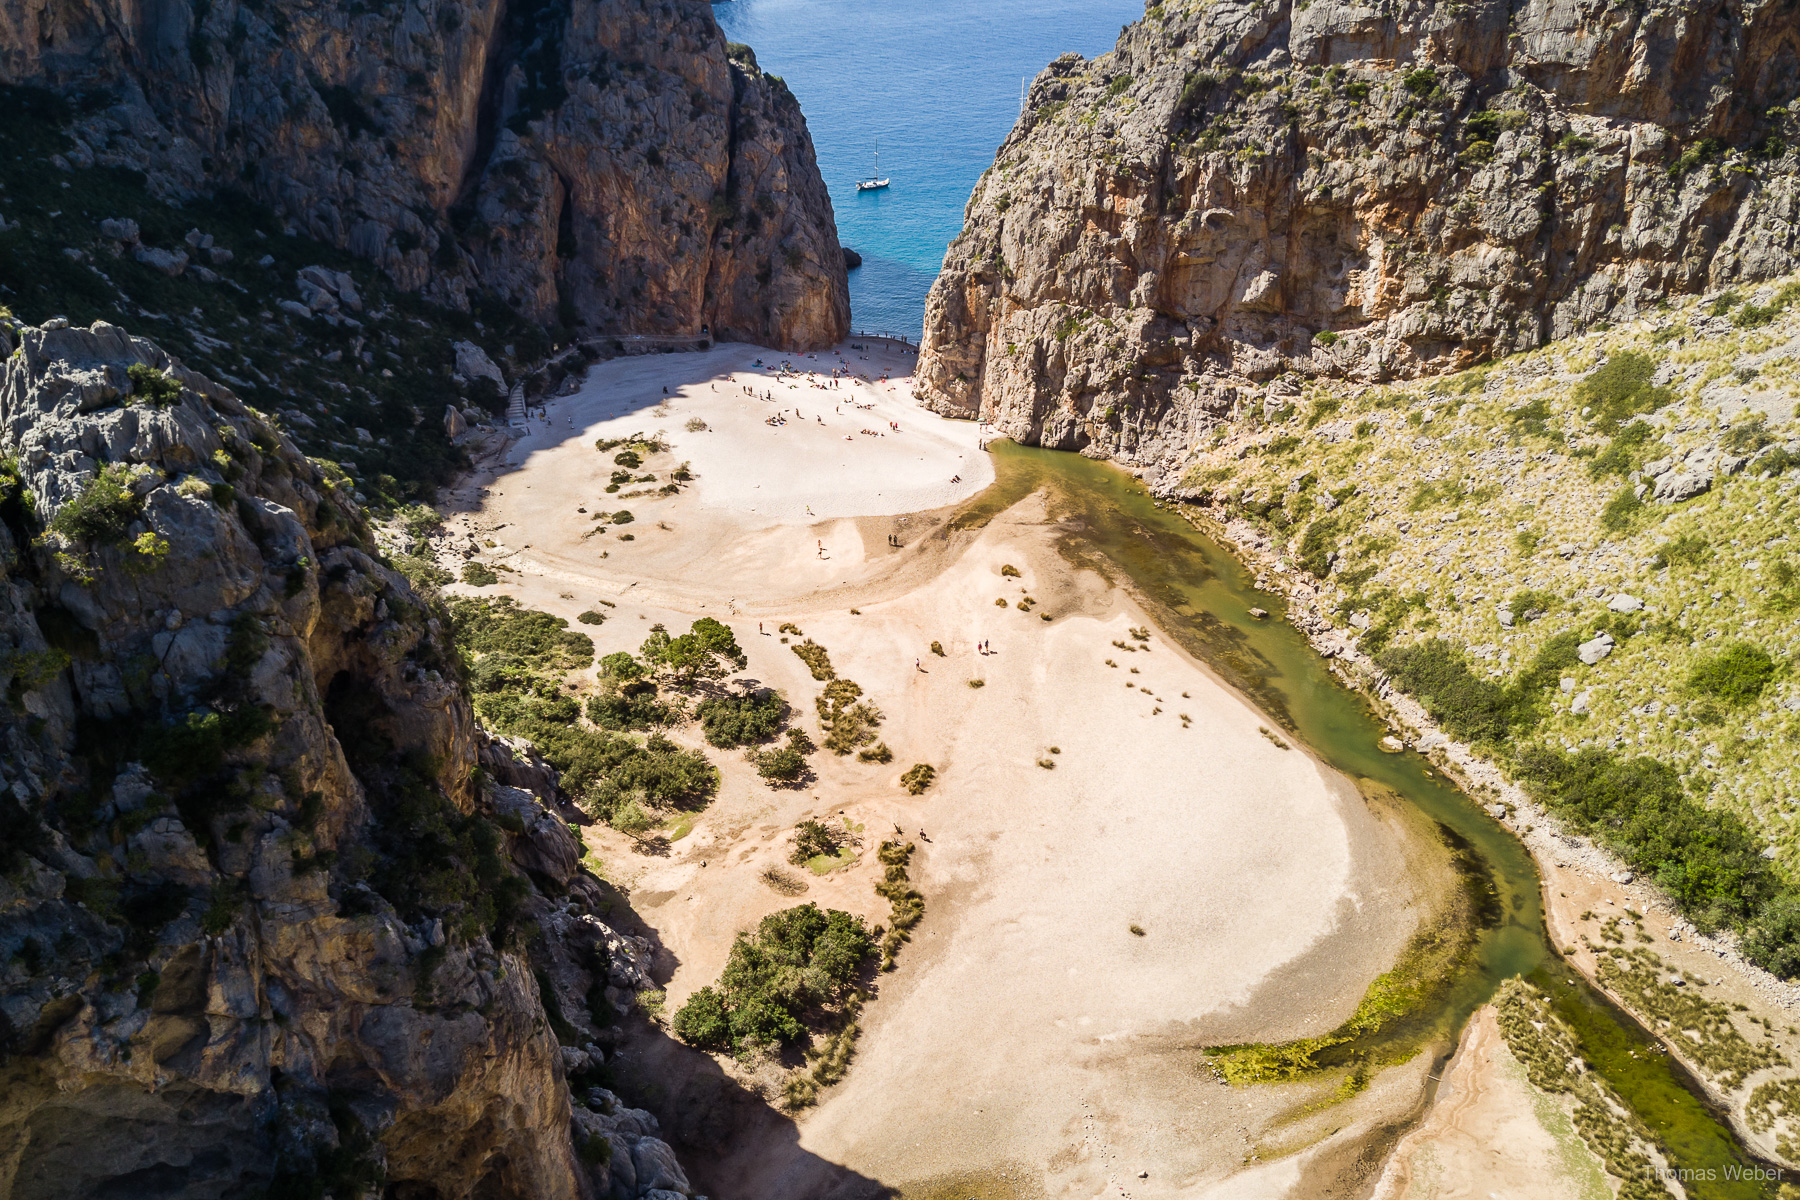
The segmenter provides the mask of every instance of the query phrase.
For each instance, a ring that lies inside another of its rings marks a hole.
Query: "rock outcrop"
[[[1026,111],[979,184],[929,300],[919,371],[922,395],[941,413],[985,416],[1019,439],[1147,464],[1179,459],[1212,420],[1301,376],[1335,376],[1370,382],[1453,370],[1652,308],[1666,298],[1771,277],[1800,262],[1799,115],[1800,15],[1785,3],[1568,5],[1549,0],[1382,6],[1257,0],[1210,5],[1156,4],[1096,61],[1064,55],[1034,81]]]
[[[579,870],[579,844],[533,792],[485,780],[483,761],[554,797],[555,777],[487,742],[474,723],[437,610],[367,550],[368,529],[340,474],[310,459],[228,391],[116,327],[0,329],[0,639],[0,1107],[0,1197],[399,1196],[631,1197],[686,1181],[651,1126],[572,1111],[570,1090],[603,1059],[614,1017],[588,995],[628,1009],[648,953],[593,915],[598,885]]]
[[[204,2],[119,8],[86,0],[48,5],[35,0],[0,0],[0,82],[48,88],[70,100],[71,166],[98,164],[146,171],[159,192],[177,198],[232,186],[270,207],[279,221],[377,264],[395,281],[440,302],[467,308],[472,290],[493,293],[533,320],[560,327],[567,337],[627,332],[735,337],[794,350],[831,345],[849,329],[848,289],[831,206],[798,105],[780,80],[760,72],[747,48],[728,47],[707,4],[698,0],[532,0],[455,5],[413,0],[386,5]]]

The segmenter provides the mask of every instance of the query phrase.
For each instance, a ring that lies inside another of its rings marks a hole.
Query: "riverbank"
[[[771,790],[737,754],[713,754],[723,781],[710,807],[646,840],[592,827],[586,838],[657,941],[666,1012],[718,974],[735,933],[775,910],[807,900],[884,920],[873,844],[896,833],[916,843],[913,882],[927,896],[927,917],[867,1008],[851,1076],[791,1125],[767,1109],[693,1158],[702,1180],[731,1181],[732,1195],[800,1197],[830,1190],[818,1164],[836,1164],[914,1194],[967,1178],[975,1194],[1001,1194],[1019,1184],[1140,1197],[1248,1187],[1326,1195],[1416,1110],[1427,1061],[1380,1073],[1369,1089],[1323,1114],[1303,1112],[1338,1082],[1232,1089],[1204,1071],[1203,1046],[1319,1035],[1345,1020],[1451,886],[1443,856],[1402,817],[1380,812],[1196,659],[1160,636],[1132,594],[1067,556],[1067,528],[1028,492],[973,520],[953,505],[992,478],[972,427],[907,408],[903,382],[817,387],[820,380],[749,372],[769,352],[726,346],[707,353],[601,363],[575,395],[551,402],[546,420],[447,498],[453,546],[498,572],[498,591],[592,633],[599,654],[636,647],[655,624],[678,630],[701,614],[727,622],[747,651],[750,677],[785,694],[804,725],[819,685],[790,646],[811,638],[880,710],[889,765],[818,753],[806,787]],[[683,1090],[702,1079],[690,1052],[663,1037],[634,1043],[617,1069],[650,1086],[673,1132],[709,1100]],[[802,819],[823,819],[858,834],[849,862],[821,873],[787,865],[790,831]],[[771,1064],[724,1062],[738,1087],[771,1093]],[[916,798],[896,783],[918,761],[934,766],[938,781]],[[614,443],[637,433],[662,447],[621,468]],[[866,364],[822,354],[805,367]],[[783,871],[804,890],[770,885]],[[671,734],[698,749],[696,729]]]
[[[1667,896],[1589,839],[1572,834],[1497,767],[1445,733],[1417,701],[1394,688],[1376,663],[1357,649],[1351,633],[1334,627],[1313,589],[1293,571],[1267,537],[1247,521],[1218,521],[1204,511],[1183,504],[1177,509],[1210,537],[1227,547],[1257,575],[1257,585],[1280,597],[1286,618],[1327,661],[1342,684],[1364,696],[1393,730],[1395,737],[1487,806],[1491,816],[1529,852],[1541,877],[1546,927],[1564,960],[1653,1034],[1674,1055],[1747,1147],[1767,1161],[1792,1165],[1800,1155],[1800,1121],[1790,1120],[1779,1102],[1800,1055],[1793,1009],[1800,1004],[1800,989],[1743,960],[1729,936],[1707,937],[1681,916]],[[1710,1025],[1707,1037],[1686,1031]]]

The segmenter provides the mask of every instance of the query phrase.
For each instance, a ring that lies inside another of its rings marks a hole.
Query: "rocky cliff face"
[[[1377,5],[1252,2],[1154,5],[1101,59],[1060,58],[1034,82],[1027,110],[976,190],[928,303],[920,372],[923,395],[941,412],[987,416],[1019,439],[1150,463],[1180,459],[1198,431],[1281,377],[1334,376],[1370,381],[1453,370],[1704,290],[1790,271],[1799,257],[1795,95],[1800,94],[1800,15],[1787,3],[1569,5],[1555,1]]]
[[[7,328],[0,337],[0,556],[0,1124],[0,1197],[398,1196],[632,1197],[688,1185],[651,1118],[588,1088],[609,1034],[607,1006],[645,985],[644,950],[594,917],[597,884],[578,870],[579,845],[532,791],[551,782],[477,731],[437,612],[365,548],[368,531],[341,475],[307,458],[231,393],[115,327]],[[571,1085],[591,1102],[572,1113]]]
[[[779,79],[762,74],[748,50],[729,51],[707,4],[693,0],[534,0],[457,4],[410,0],[378,5],[182,0],[143,6],[5,0],[0,5],[0,82],[43,86],[76,100],[74,166],[95,163],[147,171],[156,190],[176,198],[233,187],[268,205],[291,226],[377,264],[400,285],[462,308],[471,289],[491,290],[533,320],[558,325],[566,335],[631,332],[718,335],[799,350],[832,344],[848,330],[847,282],[829,200],[798,105]]]

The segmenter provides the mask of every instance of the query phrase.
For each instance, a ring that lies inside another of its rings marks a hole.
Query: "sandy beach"
[[[1323,1196],[1321,1171],[1418,1106],[1420,1067],[1397,1068],[1323,1117],[1296,1117],[1311,1087],[1231,1089],[1207,1070],[1201,1046],[1322,1033],[1347,1018],[1372,978],[1393,963],[1442,884],[1425,839],[1401,814],[1373,810],[1348,781],[1262,730],[1272,722],[1159,635],[1127,593],[1057,554],[1058,530],[1041,497],[1029,497],[977,530],[949,530],[947,517],[993,478],[976,425],[939,419],[912,406],[903,354],[849,350],[793,360],[800,375],[768,370],[782,355],[731,344],[705,352],[608,361],[445,504],[458,540],[505,568],[497,592],[569,618],[609,601],[593,633],[599,653],[635,648],[658,621],[679,629],[701,614],[727,621],[750,657],[747,676],[782,691],[810,731],[816,683],[777,627],[796,624],[882,709],[887,766],[818,752],[809,786],[774,791],[734,752],[711,751],[724,776],[719,798],[656,854],[601,826],[587,836],[661,947],[669,1010],[719,973],[734,934],[779,908],[807,900],[884,920],[874,846],[898,832],[917,845],[912,874],[928,915],[867,1009],[854,1067],[783,1140],[740,1129],[697,1157],[698,1184],[732,1199],[844,1194],[845,1173],[917,1196]],[[863,839],[856,863],[821,876],[786,866],[787,831],[808,816],[848,823]],[[660,479],[685,462],[695,478],[672,496],[646,483],[604,492],[616,465],[594,442],[643,432],[670,445],[642,468]],[[633,1048],[644,1077],[680,1078],[694,1054],[663,1038]],[[897,785],[899,773],[921,761],[938,770],[937,784],[916,798]],[[771,866],[805,875],[803,896],[781,896],[762,880]]]

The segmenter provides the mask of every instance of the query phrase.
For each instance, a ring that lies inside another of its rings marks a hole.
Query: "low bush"
[[[1573,392],[1573,399],[1578,407],[1591,409],[1589,419],[1602,429],[1616,429],[1635,416],[1655,411],[1673,402],[1677,397],[1669,388],[1653,386],[1657,363],[1649,355],[1636,351],[1622,351],[1613,355],[1599,368],[1578,383]]]
[[[1624,425],[1608,446],[1589,463],[1589,472],[1592,478],[1599,479],[1609,475],[1626,476],[1638,468],[1640,455],[1638,449],[1650,440],[1654,432],[1653,428],[1645,422],[1635,421]]]
[[[809,639],[792,646],[793,651],[808,667],[815,680],[828,681],[836,677],[826,649]]]
[[[49,523],[49,529],[71,541],[94,545],[115,543],[123,539],[129,527],[143,512],[143,500],[133,492],[134,471],[124,463],[104,465],[78,496],[61,507]]]
[[[580,623],[590,625],[599,625],[604,623],[606,616],[597,610],[591,609],[579,613],[576,620]]]
[[[468,586],[477,587],[485,587],[492,586],[498,582],[498,576],[490,567],[478,561],[471,560],[465,563],[461,571],[461,581]]]
[[[1330,571],[1329,554],[1335,549],[1338,536],[1337,522],[1331,518],[1323,517],[1313,521],[1305,531],[1298,552],[1299,564],[1316,578],[1323,579]]]
[[[772,690],[765,689],[747,695],[710,698],[700,703],[697,712],[707,742],[713,746],[728,748],[768,741],[779,731],[787,715],[787,705]]]
[[[1694,567],[1710,558],[1711,548],[1706,538],[1693,534],[1685,534],[1671,540],[1660,548],[1657,558],[1659,566],[1678,565],[1688,567]]]
[[[405,554],[394,554],[389,561],[419,592],[428,594],[455,581],[455,577],[448,571],[437,566],[435,562],[423,557]]]
[[[1767,652],[1747,642],[1736,642],[1718,654],[1693,666],[1687,681],[1689,689],[1732,705],[1745,705],[1757,700],[1776,674],[1776,664]]]
[[[1482,677],[1470,668],[1458,647],[1440,638],[1385,650],[1376,658],[1406,693],[1414,696],[1449,733],[1463,741],[1502,744],[1517,732],[1532,728],[1542,716],[1542,693],[1557,683],[1563,670],[1577,663],[1578,634],[1568,631],[1550,638],[1519,676],[1507,685]]]
[[[862,919],[840,910],[821,910],[811,903],[764,916],[753,934],[739,933],[717,984],[700,988],[677,1012],[672,1023],[675,1034],[685,1042],[704,1049],[747,1051],[756,1047],[796,1041],[806,1033],[801,1017],[842,1003],[874,947],[872,935]]]
[[[878,858],[884,868],[883,880],[874,888],[877,894],[890,901],[890,918],[880,946],[880,970],[887,971],[894,967],[899,948],[910,938],[910,932],[922,919],[925,908],[923,896],[911,886],[908,869],[914,844],[888,840],[878,848]]]
[[[484,598],[456,597],[450,604],[455,644],[470,664],[479,656],[503,652],[538,669],[559,672],[582,669],[594,664],[594,643],[588,635],[568,630],[566,620],[545,612],[523,608],[511,597]]]
[[[642,743],[613,729],[645,728],[670,722],[678,715],[655,700],[654,688],[636,677],[642,670],[629,655],[609,655],[603,669],[604,692],[588,700],[587,714],[602,731],[580,725],[581,705],[562,689],[561,676],[593,662],[592,639],[568,628],[564,618],[518,606],[510,597],[493,598],[459,598],[450,604],[457,648],[465,665],[477,712],[490,729],[529,740],[561,777],[561,784],[590,815],[617,823],[622,815],[630,825],[642,811],[701,803],[717,790],[718,772],[703,756],[654,733]]]
[[[1600,515],[1600,525],[1609,532],[1622,533],[1630,530],[1643,510],[1644,505],[1633,487],[1625,487],[1615,494],[1604,507]]]
[[[750,751],[748,755],[762,778],[776,785],[800,783],[806,776],[809,768],[805,755],[816,748],[801,730],[789,728],[787,744],[764,751]]]
[[[886,764],[891,762],[893,758],[892,751],[886,746],[885,742],[877,742],[874,746],[859,750],[857,756],[859,761]]]
[[[178,402],[181,394],[181,384],[162,371],[142,363],[131,364],[126,372],[133,386],[126,404],[143,403],[155,408],[166,408]]]
[[[584,709],[588,720],[603,729],[618,731],[642,731],[674,725],[682,721],[682,712],[678,705],[661,702],[653,685],[638,684],[619,687],[607,687],[588,698]]]

